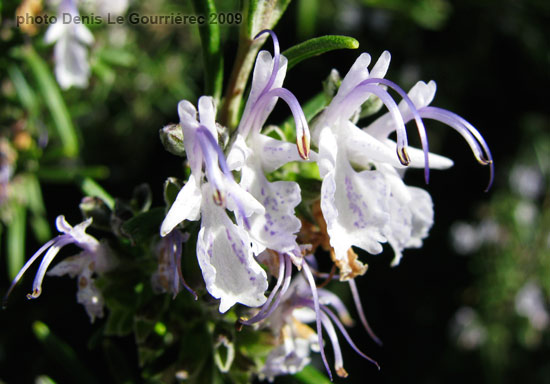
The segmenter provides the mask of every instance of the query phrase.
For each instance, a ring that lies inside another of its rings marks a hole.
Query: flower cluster
[[[160,237],[155,248],[158,266],[150,278],[154,292],[169,292],[174,298],[184,287],[198,300],[201,288],[186,284],[183,267],[184,247],[192,232],[190,222],[200,221],[200,228],[193,242],[206,291],[219,302],[219,313],[224,314],[237,304],[242,304],[239,327],[250,326],[267,331],[273,336],[274,345],[258,375],[272,380],[277,375],[296,373],[309,363],[311,350],[320,352],[328,374],[332,379],[332,371],[324,351],[323,331],[331,342],[334,355],[334,370],[338,376],[346,377],[337,331],[360,356],[379,366],[353,343],[346,330],[352,322],[346,307],[336,295],[318,285],[316,279],[339,280],[349,285],[361,323],[375,342],[381,343],[367,323],[354,279],[364,274],[367,268],[360,258],[360,250],[373,254],[381,253],[386,242],[394,251],[393,265],[398,265],[406,248],[419,248],[433,224],[433,202],[427,190],[405,184],[403,178],[406,168],[423,168],[427,183],[430,169],[444,169],[453,165],[451,160],[430,152],[423,119],[435,119],[445,124],[462,134],[480,164],[489,164],[493,178],[492,156],[483,138],[471,124],[456,114],[430,105],[435,95],[435,82],[419,82],[407,93],[385,77],[390,61],[390,54],[385,51],[369,71],[371,57],[366,53],[360,55],[340,84],[334,97],[318,115],[306,117],[296,97],[283,85],[288,63],[280,52],[277,38],[273,32],[266,30],[257,35],[270,34],[274,47],[273,54],[262,50],[257,56],[249,95],[239,125],[228,141],[219,139],[229,131],[217,122],[217,106],[214,97],[201,96],[196,106],[185,99],[178,104],[179,132],[190,175],[169,207],[160,227]],[[46,270],[60,249],[72,242],[84,251],[58,264],[49,274],[78,276],[78,301],[83,304],[92,320],[103,315],[103,299],[93,280],[93,274],[101,274],[113,267],[107,248],[84,231],[92,220],[88,220],[72,228],[60,215],[56,224],[62,234],[39,249],[15,278],[12,287],[41,253],[46,253],[37,273],[30,298],[38,298]],[[58,78],[62,85],[82,85],[88,68],[80,66],[85,49],[75,39],[88,44],[92,36],[82,27],[61,32],[52,28],[47,37],[58,36],[59,56],[67,58],[60,50],[70,44],[78,70],[58,64]],[[267,128],[267,121],[279,98],[288,105],[294,121],[296,142],[292,143]],[[357,124],[363,106],[374,101],[380,101],[389,111],[366,127]],[[318,168],[320,191],[287,175],[312,164]],[[406,125],[414,120],[422,145],[421,149],[409,148]],[[322,257],[324,249],[335,264],[330,274],[323,273],[317,265],[316,257]],[[314,201],[302,199],[302,189],[318,197]],[[310,219],[296,213],[300,205],[311,214]],[[397,94],[401,100],[398,104],[391,93]],[[78,80],[67,75],[78,72]],[[393,132],[397,141],[388,138]]]
[[[220,300],[220,313],[237,303],[260,308],[239,321],[244,325],[260,324],[272,330],[278,341],[260,374],[268,378],[298,371],[308,362],[310,350],[320,350],[327,370],[331,374],[324,352],[322,334],[323,328],[332,342],[335,355],[335,371],[340,376],[346,376],[333,322],[358,354],[372,361],[353,344],[343,326],[349,316],[339,299],[324,289],[318,289],[313,275],[315,245],[297,241],[297,237],[311,239],[294,210],[301,202],[300,185],[292,180],[269,181],[268,175],[292,162],[317,162],[321,179],[319,226],[326,246],[339,270],[338,279],[350,282],[362,323],[377,342],[364,317],[353,279],[365,273],[366,267],[358,258],[353,246],[375,255],[382,252],[382,243],[389,243],[395,254],[393,265],[399,264],[404,249],[421,246],[433,223],[433,204],[428,191],[406,185],[402,179],[406,167],[424,167],[427,182],[430,168],[443,169],[453,166],[452,160],[428,152],[428,142],[422,118],[439,120],[456,130],[465,138],[481,164],[492,164],[491,153],[478,131],[465,120],[449,111],[429,106],[435,94],[435,82],[418,82],[408,94],[391,81],[384,79],[391,58],[385,51],[369,73],[370,56],[366,53],[360,56],[342,81],[334,98],[313,123],[311,138],[318,151],[310,150],[310,128],[297,100],[287,89],[282,88],[287,62],[280,53],[276,36],[270,31],[274,44],[274,55],[262,50],[257,58],[249,97],[236,133],[225,150],[217,143],[218,131],[223,128],[215,123],[215,105],[206,95],[199,99],[198,113],[189,101],[181,101],[178,109],[191,176],[172,205],[162,225],[161,235],[168,235],[180,221],[201,219],[196,252],[208,293]],[[296,146],[261,132],[279,97],[287,103],[293,115],[296,129]],[[389,112],[367,127],[360,128],[353,122],[363,103],[378,97]],[[421,150],[408,147],[405,124],[414,119],[423,145]],[[268,274],[277,279],[267,298]],[[398,105],[387,89],[393,89],[403,100]],[[303,323],[316,321],[316,333]],[[293,264],[301,273],[292,279]],[[388,138],[393,131],[397,134],[397,143]],[[337,316],[327,306],[332,305],[339,311]],[[240,174],[240,182],[235,182],[234,173]],[[231,220],[227,211],[232,212],[236,220]],[[268,265],[266,273],[259,264]]]

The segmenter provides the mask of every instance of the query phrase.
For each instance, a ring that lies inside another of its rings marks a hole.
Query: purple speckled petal
[[[301,227],[301,222],[295,215],[294,210],[301,200],[300,187],[296,182],[284,181],[269,182],[265,176],[258,163],[254,164],[254,159],[250,158],[251,165],[242,167],[241,186],[246,190],[264,207],[265,211],[249,216],[250,229],[249,233],[256,244],[257,252],[266,248],[272,249],[280,253],[290,252],[296,248],[296,234]]]
[[[267,277],[265,272],[254,258],[247,232],[233,223],[227,215],[225,209],[212,204],[203,204],[201,229],[198,236],[197,245],[197,256],[199,263],[208,292],[214,297],[220,299],[220,312],[224,313],[236,303],[240,303],[252,307],[258,307],[265,303],[266,299],[264,292],[268,289]],[[208,197],[212,192],[210,184],[206,183],[203,187],[203,199]]]
[[[319,164],[321,175],[323,179],[321,190],[321,208],[326,222],[331,244],[335,251],[335,257],[345,265],[349,248],[354,245],[363,249],[372,254],[376,254],[382,251],[381,243],[386,241],[382,231],[389,221],[389,207],[387,202],[390,191],[383,174],[378,170],[355,172],[351,166],[343,149],[339,148],[337,139],[329,129],[325,129],[321,132],[320,139],[319,156],[321,160]],[[353,269],[349,266],[349,271],[341,266],[340,273],[343,278]]]

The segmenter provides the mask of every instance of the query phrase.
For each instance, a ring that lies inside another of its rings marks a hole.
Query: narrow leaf
[[[51,182],[70,182],[82,178],[105,179],[109,174],[109,169],[104,166],[91,166],[87,167],[40,167],[37,171],[37,175],[39,179]]]
[[[8,68],[8,73],[11,80],[15,88],[19,100],[25,109],[32,115],[36,115],[38,112],[38,101],[35,93],[29,85],[22,72],[14,65],[10,65]]]
[[[302,383],[307,384],[332,384],[328,377],[321,373],[317,369],[310,365],[303,368],[303,370],[299,372],[294,375],[295,378]]]
[[[115,201],[113,197],[107,192],[96,182],[92,178],[84,177],[77,181],[79,186],[82,191],[86,196],[95,197],[102,199],[110,210],[113,210],[115,205]]]
[[[36,321],[32,326],[35,337],[39,340],[43,347],[48,358],[55,363],[54,369],[59,370],[69,377],[70,382],[75,382],[86,384],[99,383],[92,374],[82,363],[71,346],[50,331],[48,326],[42,322]]]
[[[64,156],[75,157],[79,151],[79,146],[76,132],[68,110],[57,84],[52,74],[44,60],[30,46],[20,50],[22,57],[29,66],[38,84],[38,89],[52,116],[57,132],[62,144]]]
[[[7,246],[8,256],[7,254],[8,271],[10,279],[13,279],[17,274],[23,265],[25,258],[26,210],[23,205],[14,205],[12,207],[13,216],[11,221],[7,227]]]
[[[350,37],[338,35],[327,35],[308,40],[292,47],[286,50],[282,53],[288,60],[288,70],[302,61],[329,51],[340,49],[357,49],[359,46],[359,42],[355,39]]]
[[[29,221],[35,236],[40,242],[46,242],[51,236],[50,227],[45,217],[46,215],[46,210],[39,182],[35,175],[29,174],[25,177],[24,190],[26,204],[31,215]]]
[[[198,27],[201,40],[203,53],[203,58],[205,66],[205,94],[213,96],[215,100],[220,100],[223,82],[223,58],[220,49],[220,37],[219,24],[210,22]],[[193,0],[192,3],[196,13],[207,17],[211,14],[216,14],[216,8],[213,0]]]

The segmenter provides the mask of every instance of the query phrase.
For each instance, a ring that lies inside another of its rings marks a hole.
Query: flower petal
[[[344,279],[353,271],[348,262],[348,251],[353,244],[375,255],[383,251],[380,242],[385,242],[386,238],[383,234],[383,229],[389,220],[389,209],[387,201],[390,192],[383,174],[378,171],[371,171],[355,172],[349,164],[344,148],[335,143],[336,139],[329,129],[324,129],[320,136],[320,151],[319,156],[323,165],[321,173],[324,177],[321,190],[321,207],[327,226],[331,245],[334,249],[336,260],[342,263],[341,274]]]
[[[301,226],[301,221],[294,215],[294,210],[301,200],[300,188],[297,183],[288,181],[269,182],[263,173],[259,163],[242,167],[241,185],[255,197],[265,209],[263,213],[253,215],[249,218],[250,228],[249,232],[254,242],[258,243],[257,253],[266,248],[272,249],[280,253],[290,252],[297,248],[296,235]],[[253,158],[249,158],[249,162],[260,161],[255,155]]]
[[[196,221],[200,216],[200,209],[202,197],[200,189],[197,187],[195,179],[196,178],[190,177],[188,181],[179,192],[163,222],[160,230],[161,236],[165,236],[172,231],[172,229],[184,220]]]
[[[198,236],[197,245],[197,255],[199,263],[208,292],[214,297],[220,299],[220,312],[224,313],[236,303],[240,303],[248,306],[255,307],[262,305],[266,300],[264,293],[268,289],[267,277],[265,272],[255,260],[250,245],[250,240],[246,232],[231,221],[227,215],[224,209],[213,204],[204,204],[202,210],[202,226]],[[209,196],[211,187],[206,183],[203,188],[204,197]]]

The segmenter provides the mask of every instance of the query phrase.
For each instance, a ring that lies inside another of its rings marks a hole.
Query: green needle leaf
[[[10,279],[14,278],[24,264],[25,256],[26,213],[26,208],[22,205],[16,205],[14,204],[12,208],[12,216],[11,221],[7,227],[7,247],[8,255],[7,259],[8,265],[8,271]]]
[[[80,188],[86,196],[94,197],[98,197],[103,200],[109,209],[113,210],[115,205],[115,201],[113,197],[106,191],[96,182],[92,178],[84,177],[77,181]]]
[[[327,35],[308,40],[302,43],[296,45],[286,50],[282,53],[288,60],[288,69],[290,69],[302,61],[329,51],[340,49],[357,49],[359,46],[359,42],[355,39],[350,37],[338,35]]]
[[[31,47],[27,47],[16,52],[23,58],[30,68],[34,75],[38,84],[38,88],[53,118],[57,132],[61,141],[64,155],[71,157],[77,156],[79,150],[79,146],[76,132],[69,113],[58,86],[52,74],[44,60]]]
[[[67,343],[52,332],[46,324],[36,320],[32,325],[32,329],[35,336],[42,345],[50,361],[54,363],[53,369],[60,371],[69,377],[67,380],[84,384],[97,384],[98,382],[88,369],[81,363],[79,358],[73,348]]]
[[[303,368],[303,370],[299,372],[294,375],[295,378],[302,383],[307,384],[332,384],[328,377],[321,373],[317,369],[310,365]]]
[[[199,26],[199,32],[202,44],[203,56],[205,67],[205,94],[213,96],[216,100],[220,100],[223,83],[223,58],[220,49],[220,37],[219,24],[213,23],[205,23],[205,25]],[[216,8],[213,0],[193,0],[192,3],[196,13],[207,17],[211,14],[216,13]]]

